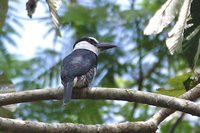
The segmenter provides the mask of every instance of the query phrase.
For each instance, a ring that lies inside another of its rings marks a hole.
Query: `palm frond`
[[[59,36],[61,36],[61,34],[59,28],[59,18],[57,12],[58,9],[61,4],[62,0],[46,0],[47,4],[48,4],[52,20],[52,21],[54,25],[56,30],[56,34]]]
[[[187,20],[187,16],[188,18],[190,13],[190,8],[192,0],[185,0],[182,7],[181,8],[178,20],[173,28],[168,34],[168,38],[166,40],[166,44],[171,54],[175,53],[173,52],[181,53],[182,51],[182,44],[184,37],[183,38],[184,33],[184,29],[186,25]]]
[[[180,9],[183,2],[183,0],[167,0],[162,6],[155,14],[150,20],[144,31],[144,34],[148,35],[153,34],[157,34],[161,32],[168,24],[170,24],[175,17],[178,13]]]

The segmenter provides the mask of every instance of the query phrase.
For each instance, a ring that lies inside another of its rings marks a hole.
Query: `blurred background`
[[[165,1],[165,0],[67,0],[64,1],[58,11],[60,18],[60,28],[62,37],[57,36],[54,29],[47,4],[44,0],[39,1],[35,12],[32,19],[27,16],[26,7],[27,0],[9,0],[8,9],[6,20],[0,32],[0,71],[4,72],[14,83],[18,91],[51,87],[57,88],[61,86],[60,79],[60,69],[62,59],[72,51],[73,43],[78,39],[89,36],[95,37],[100,41],[112,42],[119,47],[101,54],[99,58],[99,62],[97,74],[91,86],[96,86],[126,88],[143,91],[154,92],[159,88],[166,85],[166,80],[181,72],[185,71],[188,67],[186,61],[180,56],[170,55],[165,44],[165,38],[169,29],[166,29],[161,35],[144,36],[143,31],[149,20],[155,12]],[[128,121],[144,121],[151,117],[159,108],[142,104],[118,101],[100,100],[73,100],[68,106],[62,106],[62,101],[42,101],[20,104],[17,109],[11,116],[17,119],[34,120],[48,122],[68,122],[88,124],[114,123]],[[178,113],[169,118],[159,127],[158,132],[167,133],[187,133],[191,132],[195,133],[200,131],[200,119],[189,115],[185,116],[176,126],[176,121],[180,118],[180,114]]]

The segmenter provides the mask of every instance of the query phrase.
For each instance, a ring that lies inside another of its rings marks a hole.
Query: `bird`
[[[63,59],[62,65],[61,68],[61,82],[64,87],[63,102],[65,106],[68,102],[70,102],[72,95],[72,89],[75,88],[84,88],[89,86],[93,79],[96,73],[98,60],[98,56],[100,53],[102,51],[116,47],[116,45],[109,43],[104,42],[100,42],[96,39],[93,37],[83,37],[75,42],[73,46],[73,51]]]

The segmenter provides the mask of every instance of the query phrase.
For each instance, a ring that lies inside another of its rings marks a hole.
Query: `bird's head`
[[[96,38],[90,37],[86,37],[81,39],[80,39],[77,41],[75,43],[73,47],[74,50],[79,49],[85,49],[89,50],[93,52],[97,55],[102,51],[108,49],[116,47],[117,46],[109,43],[96,41],[98,40],[94,39]]]

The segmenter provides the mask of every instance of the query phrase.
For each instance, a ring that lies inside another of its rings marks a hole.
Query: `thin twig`
[[[170,129],[168,133],[174,133],[176,128],[178,125],[182,120],[185,115],[185,113],[181,113],[180,117],[177,119]]]

